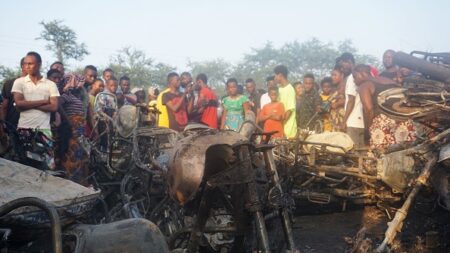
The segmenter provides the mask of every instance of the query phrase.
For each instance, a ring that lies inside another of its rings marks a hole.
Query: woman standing
[[[343,122],[345,113],[345,108],[344,110],[345,102],[345,80],[343,72],[339,68],[335,68],[331,74],[332,83],[335,91],[333,97],[331,101],[331,107],[329,117],[333,132],[337,132],[342,131],[341,126]]]
[[[225,97],[222,102],[224,110],[223,109],[221,124],[221,129],[230,129],[238,132],[241,126],[244,121],[244,114],[250,109],[249,102],[247,97],[238,93],[238,81],[234,78],[229,78],[226,83],[226,88],[228,96]]]
[[[62,108],[70,124],[72,134],[69,143],[68,149],[61,161],[61,165],[65,170],[67,179],[83,185],[88,185],[87,179],[88,175],[88,169],[87,165],[88,157],[88,152],[85,145],[84,134],[86,123],[87,108],[84,105],[84,97],[83,86],[85,82],[82,76],[74,73],[70,73],[64,77],[64,86],[59,100],[60,108]]]

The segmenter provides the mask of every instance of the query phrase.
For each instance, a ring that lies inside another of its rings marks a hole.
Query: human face
[[[121,88],[123,93],[128,93],[130,90],[130,81],[126,80],[122,80],[120,83]]]
[[[341,72],[337,70],[333,70],[331,74],[331,77],[333,84],[338,85],[342,81],[343,77],[343,76],[342,72]]]
[[[62,74],[60,73],[54,73],[52,74],[47,78],[57,84],[61,82],[62,78]]]
[[[353,74],[354,82],[357,86],[361,85],[361,83],[365,81],[367,76],[365,73],[361,72],[352,71],[354,72],[351,74]]]
[[[310,78],[304,78],[303,84],[304,86],[304,90],[307,92],[311,91],[313,89],[314,85],[314,79]]]
[[[174,89],[178,89],[179,88],[181,84],[180,81],[180,77],[178,76],[174,76],[170,79],[169,84],[170,86],[176,88]]]
[[[117,81],[113,80],[108,80],[107,83],[107,87],[110,92],[115,94],[117,90]]]
[[[332,83],[323,83],[322,86],[322,91],[324,95],[326,95],[330,94],[332,89],[331,84]]]
[[[269,89],[273,87],[276,87],[276,84],[274,80],[271,80],[267,82],[267,88]]]
[[[113,74],[112,72],[108,71],[103,74],[103,79],[106,81],[110,80],[112,78]]]
[[[227,88],[226,86],[227,93],[229,96],[233,96],[237,95],[238,89],[237,83],[233,82],[229,82],[231,83],[228,83]]]
[[[37,62],[37,59],[33,56],[26,56],[24,60],[24,66],[25,70],[28,75],[35,76],[39,75],[41,64]]]
[[[270,90],[268,95],[269,95],[270,100],[271,98],[271,102],[276,102],[278,97],[278,92],[274,90]]]
[[[84,73],[85,81],[86,84],[92,84],[97,77],[97,72],[91,69],[86,69]]]
[[[394,52],[390,51],[386,51],[383,55],[383,64],[386,69],[388,69],[394,67],[393,60],[393,58]]]
[[[180,85],[184,87],[185,87],[189,84],[192,83],[192,77],[188,75],[184,75],[180,77]],[[198,83],[199,80],[195,81]]]
[[[255,91],[255,87],[256,87],[255,83],[251,82],[247,82],[249,83],[246,83],[246,90],[248,93],[249,94],[253,94]]]
[[[280,72],[278,75],[277,73],[274,77],[274,82],[278,85],[280,85],[283,79],[283,76]]]
[[[103,81],[99,80],[95,81],[92,85],[92,86],[91,90],[94,95],[96,95],[101,92],[103,92],[104,88],[104,84]]]
[[[339,65],[341,69],[341,70],[345,76],[347,76],[351,74],[352,72],[353,67],[353,63],[349,61],[341,61],[340,60]]]
[[[299,95],[303,94],[304,88],[302,84],[297,84],[295,87],[296,96],[301,96]]]
[[[65,70],[63,65],[59,63],[55,63],[57,64],[53,64],[51,67],[51,69],[56,69],[61,73],[62,73],[63,76],[64,74],[64,72]]]

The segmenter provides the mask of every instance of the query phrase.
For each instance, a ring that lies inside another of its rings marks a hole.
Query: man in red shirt
[[[180,79],[177,73],[171,72],[167,78],[168,86],[170,90],[162,95],[162,105],[166,105],[169,118],[169,128],[178,131],[183,131],[188,122],[187,101],[186,97],[191,91],[191,89],[186,89],[185,93],[180,93],[179,89],[180,85]]]
[[[216,94],[208,87],[207,82],[207,76],[202,73],[197,75],[196,80],[196,84],[202,88],[199,93],[198,106],[198,111],[201,115],[200,122],[207,125],[211,128],[218,128],[218,121],[217,114],[218,100]]]

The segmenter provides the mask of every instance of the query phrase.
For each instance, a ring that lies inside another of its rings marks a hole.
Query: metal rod
[[[5,204],[0,207],[0,217],[5,215],[18,208],[26,206],[32,206],[37,207],[43,210],[49,217],[51,224],[51,231],[53,246],[53,253],[62,253],[62,237],[60,219],[55,207],[49,203],[41,199],[33,197],[26,197],[22,198],[16,199]]]

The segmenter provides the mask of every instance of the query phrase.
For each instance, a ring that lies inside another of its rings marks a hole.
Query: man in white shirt
[[[337,59],[337,63],[346,78],[345,97],[346,95],[345,111],[344,122],[342,127],[351,138],[355,144],[355,148],[363,148],[365,145],[365,132],[363,114],[363,110],[362,105],[358,91],[358,88],[354,82],[352,72],[355,62],[353,55],[349,53],[344,53]]]
[[[20,115],[18,124],[18,128],[29,128],[38,130],[42,132],[47,136],[51,136],[50,117],[51,112],[56,112],[58,108],[58,101],[59,93],[56,84],[42,76],[40,72],[42,61],[40,55],[35,52],[29,52],[24,59],[24,66],[27,76],[16,79],[13,85],[12,90],[17,109],[20,111]]]

